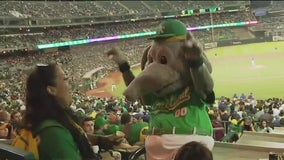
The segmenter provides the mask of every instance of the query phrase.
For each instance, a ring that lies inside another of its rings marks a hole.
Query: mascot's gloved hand
[[[130,83],[135,77],[133,73],[131,72],[129,63],[128,62],[126,58],[126,57],[123,56],[118,49],[114,48],[113,48],[107,52],[106,53],[107,57],[113,61],[118,65],[119,69],[119,70],[122,74],[122,76],[124,80],[126,86],[128,86]]]
[[[106,53],[106,54],[108,57],[108,58],[112,60],[119,65],[120,65],[127,62],[126,58],[122,55],[120,53],[118,49],[114,48],[111,49],[111,50]]]
[[[202,49],[195,40],[191,39],[192,40],[187,40],[183,46],[182,47],[184,51],[185,52],[184,57],[188,62],[188,65],[192,68],[199,68],[203,63],[202,53],[203,51]]]

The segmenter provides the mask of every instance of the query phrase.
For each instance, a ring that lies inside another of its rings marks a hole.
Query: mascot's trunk
[[[170,66],[162,64],[157,63],[153,62],[155,63],[152,63],[143,70],[128,86],[124,93],[125,96],[127,100],[133,101],[137,100],[143,96],[147,94],[161,91],[161,89],[166,89],[163,87],[169,86],[179,80],[179,74],[170,67]]]

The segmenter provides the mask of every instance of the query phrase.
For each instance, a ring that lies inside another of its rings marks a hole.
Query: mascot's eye
[[[160,64],[167,64],[167,58],[165,56],[161,56],[160,62],[162,63]]]

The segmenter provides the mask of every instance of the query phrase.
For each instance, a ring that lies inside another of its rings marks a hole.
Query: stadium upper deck
[[[248,4],[250,1],[232,1],[228,2],[214,1],[153,1],[82,1],[72,1],[66,2],[62,1],[58,2],[40,1],[0,1],[0,17],[8,17],[21,18],[27,17],[40,18],[44,18],[51,17],[49,18],[62,17],[103,16],[107,15],[110,16],[114,15],[133,14],[141,14],[161,12],[169,11],[174,12],[180,12],[187,9],[194,9],[207,8],[221,6],[239,6],[242,4]]]

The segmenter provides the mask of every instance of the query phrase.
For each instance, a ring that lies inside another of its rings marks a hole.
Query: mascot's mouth
[[[164,95],[165,94],[174,91],[172,89],[176,90],[177,89],[176,86],[177,85],[179,80],[175,80],[175,81],[169,83],[163,86],[161,86],[163,87],[159,89],[154,92],[155,95],[159,96],[160,95]]]

